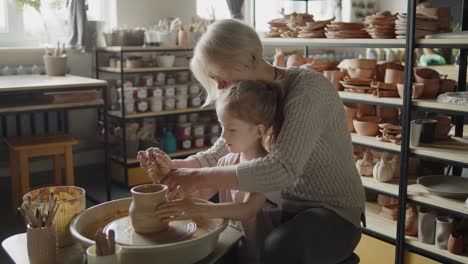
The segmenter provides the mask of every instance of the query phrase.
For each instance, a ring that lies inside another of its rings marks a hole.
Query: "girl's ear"
[[[258,138],[262,138],[264,137],[266,133],[266,129],[264,125],[263,124],[259,124],[258,126],[257,124],[257,134]]]

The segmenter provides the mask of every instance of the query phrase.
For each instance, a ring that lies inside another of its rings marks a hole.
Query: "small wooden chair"
[[[16,209],[20,204],[23,195],[30,191],[29,166],[29,158],[48,156],[52,156],[54,167],[54,185],[62,185],[62,181],[60,157],[63,154],[65,161],[65,165],[66,185],[74,185],[74,175],[73,162],[72,145],[76,144],[79,142],[70,135],[60,134],[50,134],[43,136],[34,136],[12,137],[7,138],[6,142],[9,147],[10,157],[10,167],[12,183],[12,200],[13,208]]]

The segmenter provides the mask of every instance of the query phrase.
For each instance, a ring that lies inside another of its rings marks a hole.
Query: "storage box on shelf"
[[[468,167],[468,143],[460,133],[450,139],[428,144],[421,144],[417,147],[405,148],[390,142],[381,142],[374,136],[364,136],[352,133],[353,144],[364,146],[374,149],[397,154],[408,150],[408,156],[420,158],[426,160],[452,164],[457,166]],[[397,237],[397,222],[388,220],[379,215],[380,206],[375,204],[367,203],[366,208],[367,223],[366,234],[398,245],[403,238],[406,242],[405,247],[437,261],[445,262],[468,263],[468,258],[450,253],[446,250],[442,250],[433,245],[427,245],[411,237],[401,238]],[[396,198],[402,202],[410,202],[436,209],[442,212],[459,215],[468,215],[468,209],[463,206],[464,201],[440,197],[428,192],[413,179],[408,184],[407,190],[408,198],[404,201],[399,194],[399,179],[388,182],[380,182],[371,177],[362,177],[362,181],[366,189],[389,195]],[[262,42],[265,46],[311,47],[324,48],[335,47],[406,48],[406,39],[366,39],[284,38],[262,38]],[[412,99],[412,110],[464,117],[468,116],[468,106],[460,105],[440,103],[433,98]],[[370,94],[339,91],[339,95],[344,102],[362,104],[376,105],[382,107],[396,108],[403,113],[406,108],[403,98],[395,98],[377,97]],[[414,47],[425,48],[443,48],[468,49],[468,42],[464,39],[452,39],[448,40],[434,39],[417,39]],[[450,78],[457,79],[459,71],[466,71],[466,63],[459,66],[450,66],[434,67],[445,72],[450,69]],[[459,90],[465,90],[466,80],[461,80]],[[408,175],[401,175],[400,180],[408,181]],[[408,160],[403,160],[403,166],[408,166]],[[410,124],[402,124],[404,131]],[[402,249],[398,249],[396,255],[400,256]],[[460,126],[460,118],[456,124]],[[348,122],[348,127],[353,125]],[[335,87],[340,87],[335,83]]]
[[[205,133],[205,127],[202,131],[203,135],[189,135],[185,137],[177,133],[177,128],[174,120],[168,123],[164,122],[155,125],[159,129],[166,127],[167,131],[154,135],[154,127],[148,140],[142,140],[136,133],[142,134],[144,123],[139,125],[139,119],[152,120],[190,114],[215,112],[213,106],[201,108],[204,98],[203,90],[199,84],[191,81],[190,70],[189,66],[192,49],[177,47],[135,47],[112,47],[100,48],[96,50],[96,73],[98,78],[103,75],[108,79],[114,78],[115,81],[111,84],[110,93],[113,103],[109,115],[120,130],[118,137],[120,142],[114,148],[114,154],[112,158],[112,168],[114,180],[127,186],[131,186],[150,181],[146,174],[138,165],[136,158],[137,150],[144,149],[162,142],[171,142],[166,145],[157,145],[167,151],[172,158],[183,157],[202,151],[212,144],[219,134]],[[194,132],[196,123],[183,126],[190,127]]]

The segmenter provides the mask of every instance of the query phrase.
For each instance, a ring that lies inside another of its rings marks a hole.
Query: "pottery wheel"
[[[117,244],[135,246],[150,246],[167,244],[179,242],[191,236],[197,230],[197,226],[192,220],[176,221],[169,222],[169,227],[167,230],[147,235],[142,235],[135,232],[130,222],[130,218],[127,216],[115,220],[109,223],[104,229],[106,233],[112,228],[115,232],[115,240]]]

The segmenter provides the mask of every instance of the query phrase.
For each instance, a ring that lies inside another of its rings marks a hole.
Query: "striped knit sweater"
[[[319,73],[303,69],[291,68],[286,71],[283,81],[287,91],[284,103],[284,121],[276,144],[267,156],[237,165],[237,176],[240,190],[250,192],[268,192],[281,190],[285,210],[290,208],[322,207],[333,211],[356,226],[360,226],[361,215],[364,210],[364,190],[352,156],[352,145],[350,135],[347,129],[346,115],[343,108],[341,100],[331,83]],[[209,150],[194,155],[202,167],[216,166],[218,160],[229,152],[223,139],[219,139]]]

